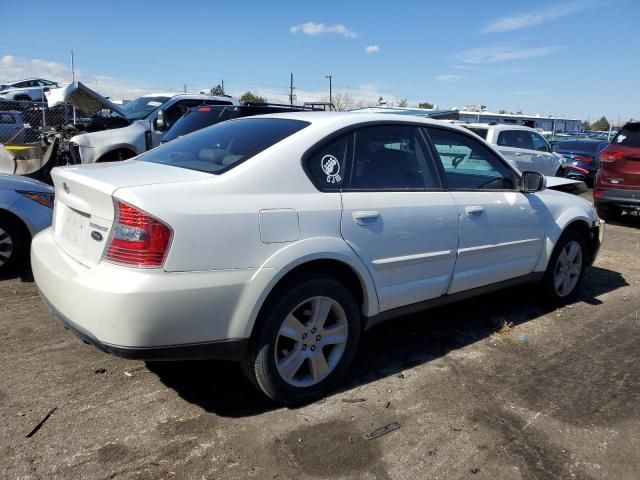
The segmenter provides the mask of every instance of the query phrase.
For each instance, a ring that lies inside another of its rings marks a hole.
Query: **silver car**
[[[52,219],[54,192],[53,188],[46,184],[30,178],[20,176],[0,174],[0,276],[24,264],[28,258],[31,239],[38,232],[51,225]]]
[[[18,101],[34,101],[39,102],[44,101],[44,93],[50,89],[55,88],[59,88],[59,84],[50,80],[42,79],[27,79],[16,82],[0,85],[0,99]]]

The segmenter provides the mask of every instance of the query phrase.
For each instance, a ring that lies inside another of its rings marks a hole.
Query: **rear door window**
[[[248,118],[219,123],[163,145],[140,156],[139,160],[170,165],[183,168],[216,174],[220,174],[234,167],[240,163],[254,156],[308,126],[308,122],[289,119],[261,118]]]
[[[499,146],[503,146],[523,149],[534,150],[534,147],[530,132],[523,130],[504,130],[499,133],[497,143]]]
[[[640,123],[636,124],[626,125],[614,138],[611,143],[616,145],[620,145],[625,146],[636,148],[640,148]]]
[[[351,190],[419,190],[440,188],[440,183],[421,129],[411,125],[381,125],[358,129],[355,136],[354,161],[350,185]]]

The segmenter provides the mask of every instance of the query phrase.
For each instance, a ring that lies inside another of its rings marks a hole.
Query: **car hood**
[[[118,106],[80,82],[74,82],[64,87],[51,89],[45,93],[49,108],[62,103],[69,103],[81,110],[89,114],[94,114],[103,109],[109,109],[116,112],[126,118],[125,114]]]
[[[53,193],[53,188],[47,184],[31,178],[21,176],[5,174],[0,174],[0,189],[7,190],[18,190],[43,193]]]

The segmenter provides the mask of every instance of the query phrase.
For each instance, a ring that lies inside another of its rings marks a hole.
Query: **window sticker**
[[[618,136],[617,141],[618,143],[622,143],[627,137],[626,136],[621,134],[621,135]]]
[[[321,167],[323,171],[326,175],[326,182],[333,184],[340,183],[342,179],[340,175],[340,165],[337,159],[333,155],[327,154],[322,157],[321,162]]]
[[[147,104],[148,106],[157,107],[161,106],[162,104],[161,102],[155,101],[149,101]]]

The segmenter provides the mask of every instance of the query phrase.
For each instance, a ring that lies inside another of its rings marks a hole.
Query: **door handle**
[[[381,217],[378,211],[355,211],[352,215],[355,222],[360,225],[368,225],[374,222]]]
[[[484,212],[484,208],[481,206],[469,206],[465,207],[465,213],[470,217],[479,217]]]

